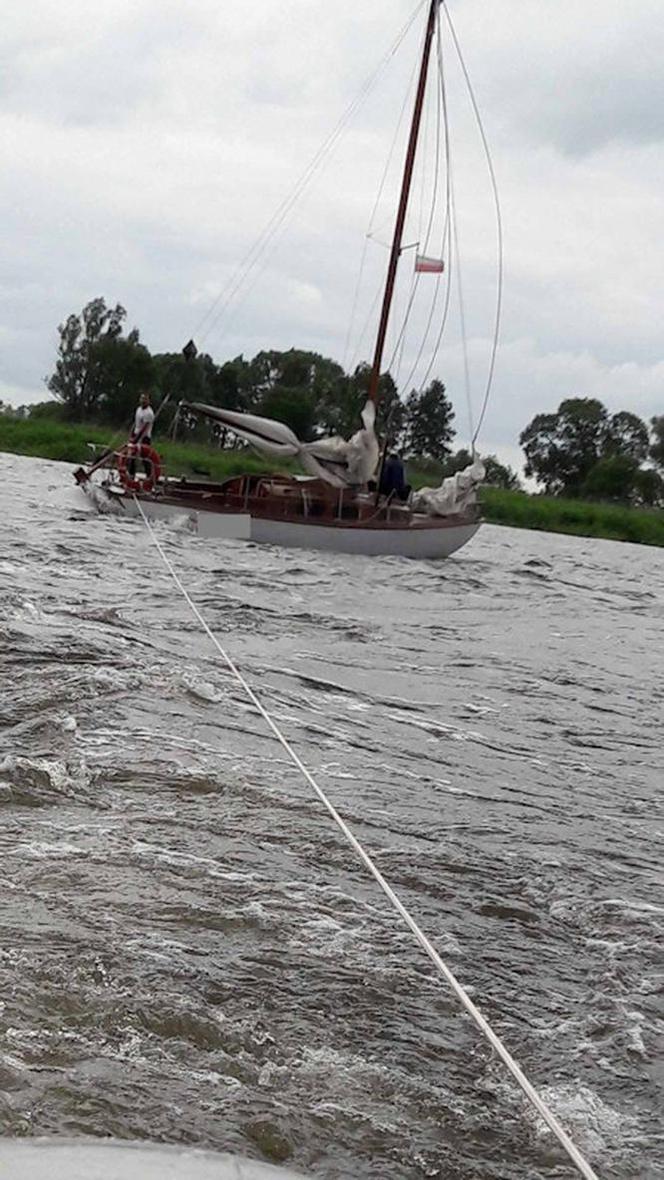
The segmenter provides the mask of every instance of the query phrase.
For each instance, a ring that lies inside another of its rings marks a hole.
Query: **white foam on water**
[[[208,703],[216,704],[220,703],[229,696],[229,687],[219,687],[210,682],[203,679],[199,674],[194,671],[185,671],[182,675],[182,682],[190,693],[195,697]]]
[[[65,842],[57,843],[43,841],[39,842],[24,843],[18,846],[18,850],[22,855],[37,859],[45,860],[46,859],[87,858],[91,855],[90,851]]]
[[[553,1110],[562,1123],[571,1133],[581,1148],[594,1158],[602,1157],[623,1146],[626,1138],[634,1134],[638,1126],[638,1120],[631,1116],[608,1105],[595,1090],[581,1083],[564,1083],[545,1087],[540,1091],[544,1100]],[[551,1137],[550,1129],[534,1115],[537,1136]]]

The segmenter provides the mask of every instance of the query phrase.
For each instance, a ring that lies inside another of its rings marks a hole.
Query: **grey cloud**
[[[283,1],[277,22],[271,0],[200,0],[186,10],[174,0],[108,0],[89,29],[83,0],[72,0],[59,15],[43,0],[45,30],[37,43],[25,20],[10,31],[13,64],[0,97],[0,203],[5,251],[0,297],[0,384],[17,402],[44,396],[41,379],[54,363],[57,323],[97,294],[122,303],[154,352],[181,347],[235,267],[412,11],[412,0]],[[659,313],[664,233],[660,155],[645,145],[657,136],[661,89],[643,55],[631,66],[630,54],[651,26],[654,0],[634,0],[628,22],[617,2],[606,0],[617,31],[599,48],[595,45],[597,22],[571,1],[496,0],[488,20],[485,0],[460,0],[452,6],[492,143],[504,207],[507,264],[504,333],[486,431],[489,449],[509,448],[534,412],[555,406],[564,394],[589,393],[644,414],[664,410]],[[342,360],[363,236],[412,66],[414,35],[302,202],[232,314],[204,343],[217,360],[266,347],[310,347]],[[490,203],[479,201],[487,180],[468,161],[465,134],[455,139],[474,400],[481,398],[492,318],[494,252]],[[463,364],[456,321],[436,369],[455,399],[461,431],[464,426]],[[357,325],[365,320],[385,268],[385,253],[372,245]],[[392,187],[379,223],[388,236],[393,218]],[[417,351],[417,323],[409,336],[403,372]],[[405,306],[406,273],[396,316]],[[370,352],[368,331],[359,357]]]
[[[511,118],[533,142],[549,142],[567,156],[585,156],[615,143],[636,144],[658,143],[664,140],[664,77],[647,73],[629,73],[607,62],[591,71],[577,74],[562,70],[560,76],[540,79],[535,95],[526,81],[516,94],[503,96],[512,104]],[[526,94],[529,88],[531,93],[527,101]]]
[[[80,7],[79,0],[72,0],[69,16],[60,29],[51,12],[41,23],[36,13],[30,30],[11,29],[0,52],[0,98],[3,110],[43,118],[46,122],[101,127],[130,119],[145,105],[149,106],[162,85],[171,56],[192,55],[205,44],[206,33],[201,16],[171,9],[168,3],[160,4],[155,0],[144,0],[133,6],[107,4],[102,13]]]
[[[493,38],[482,37],[477,15],[477,0],[468,0],[459,17],[467,10],[476,60],[484,70],[483,87],[503,123],[533,143],[553,145],[562,153],[573,157],[593,153],[612,143],[637,144],[659,143],[664,137],[664,79],[660,65],[664,57],[664,21],[658,0],[640,0],[628,5],[606,0],[601,7],[564,0],[554,5],[528,0],[496,0],[492,22]]]

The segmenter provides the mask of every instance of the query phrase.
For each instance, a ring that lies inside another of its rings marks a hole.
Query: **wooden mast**
[[[405,163],[404,173],[389,263],[369,388],[369,398],[375,403],[377,399],[382,360],[393,295],[405,221],[409,198],[425,93],[432,40],[435,29],[436,15],[440,0],[431,0],[425,38],[423,54]]]

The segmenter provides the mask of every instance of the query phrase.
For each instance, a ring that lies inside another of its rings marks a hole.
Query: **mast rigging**
[[[371,374],[368,397],[375,403],[378,395],[378,387],[389,318],[393,299],[396,276],[411,186],[418,141],[428,73],[429,60],[440,0],[431,0],[425,36],[423,53],[405,162],[401,191],[388,267],[385,289]]]

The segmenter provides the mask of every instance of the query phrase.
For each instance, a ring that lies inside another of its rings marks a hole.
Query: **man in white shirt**
[[[140,396],[139,405],[136,410],[135,417],[134,429],[131,436],[131,441],[135,443],[142,443],[150,445],[155,414],[150,404],[150,394],[144,391]]]
[[[152,432],[155,416],[154,411],[150,404],[150,395],[147,391],[142,393],[135,414],[134,428],[129,441],[139,447],[151,445]],[[129,461],[127,467],[130,478],[135,479],[136,459],[132,457]],[[143,465],[146,476],[150,479],[152,472],[152,465],[149,459],[143,457]],[[142,454],[139,448],[138,453]]]

